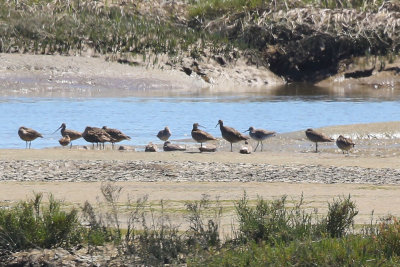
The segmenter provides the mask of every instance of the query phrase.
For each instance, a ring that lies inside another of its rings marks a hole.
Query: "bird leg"
[[[29,141],[29,150],[31,147],[31,141]]]
[[[260,142],[259,140],[257,144],[257,145],[254,150],[255,153],[257,149]]]
[[[233,152],[232,145],[232,143],[230,143],[231,145],[231,152]]]
[[[202,147],[202,142],[201,144],[201,149]]]
[[[261,151],[263,151],[263,144],[261,140]]]
[[[318,153],[318,142],[316,142],[316,153]]]
[[[70,150],[72,147],[72,141],[70,144]]]

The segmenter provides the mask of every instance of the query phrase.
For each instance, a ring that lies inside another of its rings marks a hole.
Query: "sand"
[[[223,218],[224,230],[228,229],[233,218],[234,202],[242,197],[245,190],[252,201],[260,196],[266,199],[276,199],[285,194],[290,199],[299,199],[303,193],[307,208],[317,208],[320,213],[326,212],[327,202],[337,197],[351,195],[361,212],[357,217],[357,223],[368,223],[374,210],[374,219],[390,214],[400,216],[400,184],[355,183],[351,181],[337,181],[331,184],[318,181],[318,177],[311,178],[316,172],[337,167],[340,171],[345,168],[356,169],[355,173],[362,178],[373,171],[389,170],[398,171],[400,156],[386,156],[382,158],[374,156],[356,155],[347,156],[340,153],[323,152],[319,153],[271,152],[254,153],[249,155],[227,152],[208,153],[178,152],[169,153],[163,152],[152,153],[138,152],[129,152],[68,149],[55,149],[23,150],[0,150],[0,167],[5,162],[17,164],[30,164],[51,162],[48,168],[58,168],[59,165],[70,166],[71,162],[87,170],[88,161],[94,164],[94,170],[103,169],[112,164],[120,164],[118,168],[105,171],[107,179],[103,180],[96,176],[89,182],[77,179],[72,182],[49,178],[45,180],[34,178],[43,175],[43,170],[31,168],[27,174],[31,181],[3,181],[0,186],[0,202],[9,205],[28,198],[35,192],[52,193],[57,199],[62,199],[74,206],[79,207],[87,200],[94,204],[101,195],[100,190],[101,185],[110,181],[115,181],[112,177],[118,177],[125,165],[137,164],[129,172],[135,174],[131,180],[114,182],[114,184],[124,187],[119,201],[123,204],[129,195],[134,198],[148,195],[151,202],[157,206],[160,200],[167,200],[169,208],[178,215],[173,217],[176,222],[182,223],[184,219],[184,201],[200,200],[203,194],[208,194],[212,200],[219,196],[227,210]],[[254,166],[265,166],[285,170],[277,174],[285,176],[291,169],[308,173],[311,181],[279,182],[272,181],[259,182],[246,178]],[[171,175],[176,165],[183,170],[188,164],[193,172],[198,172],[211,166],[217,170],[222,169],[221,174],[229,172],[228,178],[222,181],[199,181],[194,179],[201,174],[184,171],[175,176]],[[137,178],[135,171],[141,165],[145,166],[140,171],[146,170],[148,166],[153,166],[145,173],[141,171],[143,179]],[[231,164],[232,173],[226,170],[226,164]],[[157,177],[170,179],[172,176],[173,181],[157,180]],[[235,177],[243,177],[240,183]],[[233,166],[240,166],[236,170]],[[240,170],[243,166],[247,169]],[[153,180],[148,181],[152,176]]]

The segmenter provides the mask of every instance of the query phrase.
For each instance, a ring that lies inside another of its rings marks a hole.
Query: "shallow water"
[[[64,98],[57,94],[51,97],[47,95],[35,96],[28,94],[24,91],[13,88],[12,94],[3,89],[0,98],[0,148],[24,148],[25,144],[17,135],[18,128],[23,125],[35,129],[43,134],[44,138],[32,142],[32,148],[40,148],[58,146],[59,133],[53,133],[64,121],[68,128],[81,131],[88,125],[100,127],[105,125],[121,130],[132,137],[132,141],[121,143],[131,145],[143,145],[149,142],[161,143],[154,135],[167,124],[172,132],[172,139],[189,139],[193,122],[197,122],[206,127],[206,130],[216,137],[220,137],[219,129],[214,127],[219,119],[224,120],[225,124],[244,132],[250,126],[272,130],[282,133],[326,126],[389,121],[397,121],[400,117],[400,88],[378,89],[361,88],[343,91],[301,84],[286,86],[270,90],[259,90],[236,92],[215,92],[211,89],[190,93],[183,91],[155,91],[143,93],[144,91],[108,89],[106,96],[78,89]],[[83,145],[88,143],[81,139],[73,143]]]

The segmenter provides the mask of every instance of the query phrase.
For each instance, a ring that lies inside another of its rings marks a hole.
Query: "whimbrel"
[[[171,132],[168,126],[167,125],[164,129],[158,132],[157,137],[163,141],[167,141],[171,135]]]
[[[268,131],[263,129],[254,129],[254,127],[249,127],[249,129],[244,132],[250,131],[249,132],[249,134],[251,138],[257,141],[258,141],[256,148],[255,147],[254,152],[256,151],[260,143],[261,143],[261,152],[263,149],[263,145],[262,141],[270,137],[275,136],[276,132],[272,131]]]
[[[112,148],[114,147],[114,143],[116,143],[125,140],[131,140],[131,137],[126,135],[127,134],[122,133],[120,130],[116,129],[108,128],[107,126],[103,126],[102,129],[108,133],[112,138],[111,142],[112,144]]]
[[[185,148],[175,144],[173,144],[169,141],[166,141],[163,146],[163,150],[166,151],[184,151],[187,149]]]
[[[55,132],[61,129],[61,134],[64,138],[67,134],[69,136],[70,140],[70,147],[72,147],[72,141],[73,141],[82,137],[82,133],[74,130],[68,129],[66,129],[66,125],[67,124],[63,123],[61,125]]]
[[[346,152],[349,153],[349,150],[355,146],[355,143],[349,138],[343,137],[345,136],[340,135],[337,139],[336,142],[336,144],[342,151],[344,155],[344,151],[348,151]]]
[[[316,152],[318,152],[318,142],[332,142],[335,140],[323,134],[312,129],[307,129],[305,132],[306,135],[309,140],[316,143]]]
[[[238,131],[230,127],[226,126],[223,125],[223,121],[221,120],[219,120],[217,125],[215,126],[220,126],[221,133],[223,138],[231,144],[231,152],[233,151],[232,148],[232,144],[238,142],[249,139],[249,138]]]
[[[245,144],[245,145],[241,147],[240,151],[238,151],[242,154],[251,154],[252,147],[251,146],[246,139]]]
[[[210,134],[206,132],[199,129],[198,130],[199,125],[201,128],[202,126],[197,123],[194,123],[193,126],[191,133],[192,137],[196,142],[200,142],[202,148],[202,143],[205,142],[214,140],[218,140]]]
[[[59,140],[60,145],[65,146],[67,146],[71,141],[71,140],[68,134],[67,134],[60,139]]]
[[[107,142],[111,142],[112,140],[112,138],[107,132],[100,128],[87,126],[82,134],[82,137],[88,142],[93,143],[93,149],[94,147],[94,143],[103,143],[103,150],[104,148],[104,143]]]
[[[26,148],[28,148],[28,141],[29,143],[29,148],[31,148],[31,141],[32,141],[39,137],[43,138],[43,136],[38,132],[30,128],[29,128],[22,126],[21,126],[18,131],[18,134],[20,138],[26,142]]]

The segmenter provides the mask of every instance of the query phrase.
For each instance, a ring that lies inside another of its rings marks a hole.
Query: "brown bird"
[[[108,128],[107,126],[103,126],[102,129],[108,133],[112,138],[111,143],[112,143],[112,147],[114,147],[114,143],[116,143],[125,140],[131,140],[131,137],[126,135],[119,130],[117,129]]]
[[[249,138],[238,131],[230,127],[226,126],[223,125],[223,121],[221,120],[219,120],[217,126],[216,124],[216,128],[219,124],[222,136],[226,141],[230,142],[231,146],[231,152],[233,151],[232,148],[232,144],[238,142],[247,140]]]
[[[171,132],[168,126],[166,126],[163,130],[159,131],[157,135],[158,138],[163,141],[167,141],[171,135]]]
[[[74,130],[68,129],[66,129],[66,124],[64,123],[62,123],[60,127],[54,132],[57,132],[60,128],[61,130],[61,134],[64,138],[67,134],[69,136],[70,140],[70,145],[72,148],[72,141],[73,141],[82,137],[82,133]]]
[[[18,134],[20,138],[26,142],[26,148],[28,148],[28,141],[29,143],[29,150],[31,147],[31,141],[32,141],[39,137],[43,138],[43,136],[38,132],[30,128],[29,128],[22,126],[21,126],[18,131]]]
[[[150,142],[147,146],[146,144],[145,151],[146,152],[157,152],[157,145],[154,144]]]
[[[60,139],[59,140],[60,145],[65,146],[67,146],[71,141],[71,140],[68,134],[65,135],[65,136]]]
[[[202,148],[202,143],[205,142],[214,140],[218,140],[210,134],[206,132],[199,129],[197,128],[200,127],[204,127],[195,122],[193,125],[193,127],[191,133],[192,137],[196,142],[200,142]]]
[[[88,142],[93,143],[93,149],[94,147],[94,143],[102,143],[103,145],[103,150],[104,148],[104,143],[106,142],[110,142],[113,140],[112,138],[107,132],[100,128],[87,126],[82,134],[82,137]]]
[[[337,139],[336,142],[336,144],[342,151],[344,155],[344,151],[348,151],[346,152],[349,153],[349,150],[355,146],[355,143],[349,138],[343,137],[345,136],[340,135]]]
[[[272,131],[268,131],[263,129],[254,129],[254,127],[249,127],[249,129],[244,132],[250,131],[249,132],[249,134],[251,138],[257,141],[258,141],[256,148],[254,150],[255,153],[257,149],[259,144],[261,143],[261,152],[263,149],[263,145],[262,141],[270,137],[272,137],[276,135],[276,132]]]
[[[185,148],[184,148],[178,145],[173,144],[169,141],[166,141],[163,146],[163,150],[166,151],[184,151],[187,149]]]
[[[213,145],[212,146],[208,146],[208,145],[204,147],[199,147],[200,152],[216,152],[217,148],[217,147]]]
[[[316,152],[318,152],[318,142],[332,142],[335,140],[323,134],[312,129],[307,129],[305,132],[307,138],[311,141],[316,143]]]

